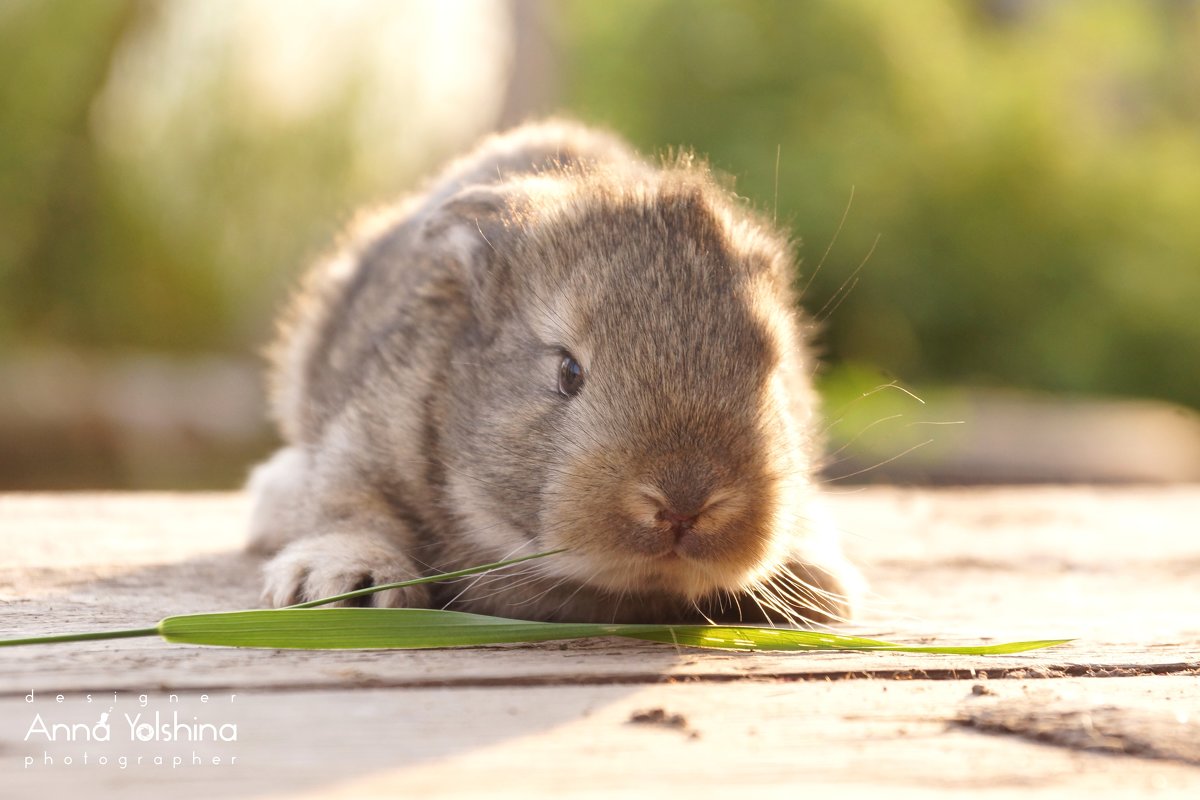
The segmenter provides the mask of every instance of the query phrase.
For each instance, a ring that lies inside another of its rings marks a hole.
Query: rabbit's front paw
[[[409,558],[397,547],[382,537],[351,533],[332,533],[293,541],[264,566],[264,602],[273,607],[283,607],[374,586],[421,577]],[[428,607],[430,602],[429,590],[424,585],[388,590],[329,605],[392,607]]]

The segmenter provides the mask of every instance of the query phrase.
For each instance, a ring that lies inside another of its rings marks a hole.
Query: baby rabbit
[[[252,472],[252,550],[278,553],[265,567],[265,601],[281,606],[370,586],[562,547],[567,551],[480,579],[382,592],[364,599],[378,606],[443,607],[529,619],[633,622],[837,620],[847,617],[862,583],[821,514],[810,476],[818,446],[817,402],[809,380],[814,368],[790,289],[794,267],[783,235],[751,212],[688,156],[658,169],[610,135],[564,122],[543,122],[491,137],[443,172],[425,191],[354,226],[337,252],[311,272],[284,322],[274,353],[272,409],[287,445]]]

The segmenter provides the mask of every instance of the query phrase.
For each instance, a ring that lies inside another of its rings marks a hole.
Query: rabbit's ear
[[[435,251],[454,265],[462,280],[473,308],[478,315],[490,316],[498,311],[496,307],[508,293],[505,288],[509,281],[510,266],[520,235],[522,207],[526,204],[525,195],[510,186],[472,186],[457,193],[431,214],[425,223],[424,235]]]

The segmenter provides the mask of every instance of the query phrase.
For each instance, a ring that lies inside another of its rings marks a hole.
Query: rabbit
[[[357,600],[360,605],[446,608],[527,619],[608,622],[738,621],[774,624],[848,619],[864,586],[821,507],[812,472],[820,450],[818,403],[812,385],[811,325],[795,309],[792,256],[786,236],[747,207],[697,158],[687,153],[652,164],[612,134],[552,119],[492,135],[408,200],[358,219],[335,251],[310,272],[283,320],[272,352],[271,407],[286,445],[251,473],[251,551],[275,555],[265,566],[264,603],[278,606],[541,551],[564,551],[483,577],[383,591]]]

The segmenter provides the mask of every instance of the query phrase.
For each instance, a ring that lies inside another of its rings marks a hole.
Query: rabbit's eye
[[[584,375],[583,368],[575,358],[568,354],[563,357],[560,364],[558,378],[558,392],[565,397],[571,397],[579,393],[584,383]]]

